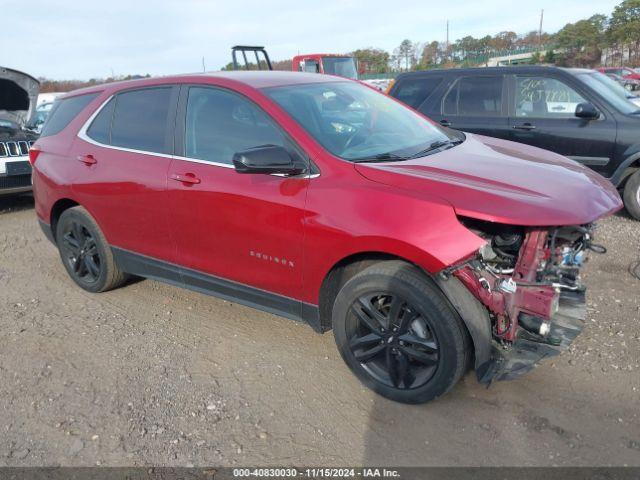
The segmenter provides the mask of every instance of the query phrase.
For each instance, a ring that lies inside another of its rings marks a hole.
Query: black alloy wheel
[[[385,260],[374,263],[353,276],[342,285],[334,301],[332,312],[333,333],[339,351],[347,365],[363,384],[381,395],[396,401],[415,404],[430,401],[449,391],[460,379],[471,364],[473,349],[468,331],[458,313],[434,281],[422,270],[401,260]]]
[[[96,283],[100,277],[102,262],[97,246],[96,241],[90,231],[76,220],[73,220],[66,223],[62,232],[61,243],[61,252],[68,265],[68,269],[79,279],[87,283]]]
[[[90,292],[103,292],[118,287],[126,282],[128,275],[120,270],[114,259],[112,251],[94,218],[83,207],[77,206],[64,211],[56,222],[54,221],[56,241],[64,267],[77,285]]]
[[[357,298],[351,305],[351,316],[347,329],[350,335],[349,346],[355,358],[370,375],[379,381],[394,388],[407,389],[417,388],[427,383],[432,377],[439,364],[439,348],[437,339],[427,319],[413,306],[399,295],[387,292],[378,292]]]

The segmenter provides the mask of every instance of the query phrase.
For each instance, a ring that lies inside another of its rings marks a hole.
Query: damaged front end
[[[529,228],[503,225],[461,217],[462,224],[487,241],[476,255],[442,272],[439,281],[445,293],[453,287],[452,282],[455,278],[483,305],[483,314],[490,324],[490,332],[484,331],[476,324],[476,331],[470,328],[476,350],[476,374],[481,383],[488,384],[494,380],[512,379],[531,370],[542,359],[556,355],[565,350],[583,329],[586,311],[585,289],[580,280],[580,270],[588,251],[603,253],[604,248],[592,242],[593,225],[568,226],[555,228]],[[469,305],[456,305],[463,318],[473,314]],[[488,342],[489,346],[478,344]]]

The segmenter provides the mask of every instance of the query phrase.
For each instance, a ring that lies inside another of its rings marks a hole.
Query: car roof
[[[512,66],[492,67],[451,68],[449,69],[435,69],[402,73],[397,78],[397,80],[414,77],[437,75],[443,75],[458,76],[483,73],[499,75],[513,73],[538,73],[552,71],[561,72],[573,75],[583,73],[590,73],[594,71],[590,69],[574,68],[567,68],[551,66],[517,65]]]
[[[182,83],[209,83],[216,84],[215,80],[227,80],[239,85],[245,85],[255,89],[291,85],[335,82],[340,81],[353,81],[342,77],[331,75],[312,73],[288,71],[222,71],[216,72],[195,73],[146,78],[108,83],[79,89],[68,93],[65,97],[108,90],[109,91],[117,91],[132,88],[163,84]],[[206,82],[208,78],[212,82]]]

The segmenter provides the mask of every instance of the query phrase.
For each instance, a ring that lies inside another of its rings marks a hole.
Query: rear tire
[[[435,284],[420,269],[401,261],[386,261],[371,266],[351,278],[338,293],[333,308],[333,332],[340,353],[351,370],[365,385],[381,395],[398,402],[414,404],[428,402],[448,392],[464,374],[470,361],[471,347],[467,332],[458,314]]]
[[[636,220],[640,220],[640,170],[637,170],[627,181],[624,189],[623,198],[624,204],[627,210]]]
[[[110,290],[122,285],[127,280],[127,275],[119,269],[115,263],[111,250],[104,236],[94,219],[83,207],[77,206],[64,211],[57,222],[56,233],[56,241],[62,261],[69,275],[77,285],[90,292],[102,292]]]

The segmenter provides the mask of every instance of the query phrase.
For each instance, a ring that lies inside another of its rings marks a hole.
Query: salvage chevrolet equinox
[[[30,151],[37,216],[46,236],[57,245],[63,265],[77,285],[93,293],[120,287],[130,275],[156,279],[309,323],[318,333],[333,329],[337,346],[347,365],[366,386],[387,397],[405,403],[428,402],[451,389],[470,366],[481,383],[510,379],[532,369],[539,360],[564,350],[583,328],[586,294],[578,273],[587,253],[605,250],[594,242],[594,222],[622,208],[617,190],[605,178],[555,153],[507,141],[443,129],[404,105],[364,85],[337,77],[302,73],[254,71],[188,75],[131,81],[78,90],[57,101],[39,139]]]

